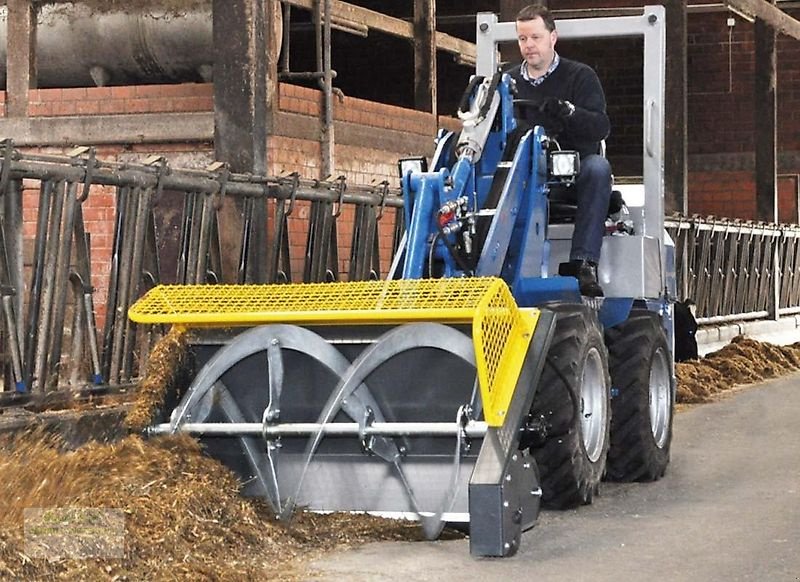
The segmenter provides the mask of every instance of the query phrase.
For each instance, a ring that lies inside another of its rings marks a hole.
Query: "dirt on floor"
[[[56,437],[34,432],[0,441],[0,529],[0,579],[167,580],[237,580],[246,579],[297,580],[305,576],[304,564],[326,550],[380,540],[420,540],[416,524],[355,515],[321,515],[300,513],[288,525],[276,520],[264,502],[240,497],[240,484],[230,470],[204,455],[198,442],[185,436],[144,439],[135,433],[115,443],[92,443],[69,452]],[[800,344],[780,347],[740,337],[726,347],[700,360],[677,365],[679,403],[705,402],[730,388],[800,369]],[[175,333],[164,338],[151,355],[148,373],[126,424],[134,430],[146,425],[161,405],[164,385],[174,382],[175,370],[183,366],[183,338]],[[122,522],[91,530],[85,524],[97,509],[108,510],[122,518]],[[49,514],[48,536],[41,532],[41,513],[30,513],[35,508],[45,508]],[[99,558],[81,559],[73,557],[93,549]],[[77,530],[89,533],[80,538],[87,545],[76,548]],[[68,508],[69,512],[52,514],[53,508]],[[116,536],[118,546],[102,545]],[[65,537],[74,544],[65,550]]]

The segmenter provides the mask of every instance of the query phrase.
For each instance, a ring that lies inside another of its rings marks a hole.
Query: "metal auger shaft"
[[[184,423],[177,428],[177,432],[187,433],[196,436],[227,436],[236,437],[249,436],[253,437],[260,436],[267,438],[286,436],[308,436],[320,433],[326,436],[408,436],[451,437],[462,435],[472,438],[481,438],[486,434],[488,425],[482,421],[471,421],[464,425],[452,422],[376,422],[361,428],[358,423],[287,423],[275,425],[265,425],[261,423]],[[168,422],[151,427],[148,431],[151,435],[171,434],[173,430]]]

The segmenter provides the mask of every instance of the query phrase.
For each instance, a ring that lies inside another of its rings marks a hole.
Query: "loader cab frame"
[[[674,246],[664,230],[664,197],[665,183],[663,169],[665,125],[664,115],[666,34],[665,11],[662,6],[645,6],[641,15],[563,20],[557,20],[556,25],[560,39],[607,39],[640,37],[644,44],[643,97],[643,205],[632,208],[635,236],[627,237],[605,237],[600,265],[600,279],[607,296],[658,299],[674,295],[675,275],[667,266],[673,264],[668,254],[674,253]],[[477,46],[476,74],[486,76],[498,70],[500,64],[498,44],[517,41],[515,22],[499,22],[496,13],[481,12],[477,16],[476,30]],[[553,242],[551,266],[555,267],[569,249],[572,225],[552,225],[549,239]],[[533,277],[533,272],[523,273]]]

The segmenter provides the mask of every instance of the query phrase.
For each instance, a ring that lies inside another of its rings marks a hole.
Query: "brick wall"
[[[213,109],[213,86],[209,84],[187,84],[107,87],[35,89],[30,91],[28,115],[32,117],[70,116],[147,113],[208,111]]]
[[[292,214],[288,220],[291,267],[293,281],[301,281],[304,267],[304,255],[307,243],[308,231],[308,220],[310,215],[311,203],[298,201]],[[343,281],[347,280],[347,276],[350,265],[350,256],[353,240],[355,207],[346,205],[341,209],[341,216],[336,222],[336,232],[338,256],[337,267]],[[390,265],[392,257],[392,239],[397,210],[387,208],[378,222],[379,250],[381,274],[385,275]],[[272,232],[275,203],[269,205],[269,232]]]
[[[691,153],[731,153],[752,152],[754,147],[753,98],[754,66],[754,41],[753,26],[734,17],[735,26],[731,28],[725,23],[730,16],[726,13],[712,13],[690,19],[689,28],[688,87],[689,121],[689,140]]]
[[[754,26],[729,13],[713,13],[689,18],[689,58],[688,62],[689,104],[689,141],[691,153],[726,153],[752,152],[754,148],[754,113],[757,107],[753,96],[755,71],[754,44]],[[778,149],[783,152],[800,150],[800,114],[797,107],[800,100],[800,41],[780,35],[777,44]],[[800,11],[785,10],[796,18],[800,15]],[[730,28],[726,22],[731,17],[736,24]]]
[[[689,214],[712,215],[718,217],[752,219],[756,218],[756,203],[751,191],[755,188],[752,172],[736,171],[724,172],[691,172],[688,179],[689,189]]]
[[[728,11],[688,14],[688,138],[690,161],[700,155],[752,155],[754,146],[753,87],[755,66],[753,52],[754,26]],[[610,42],[559,42],[561,53],[587,62],[596,68],[605,86],[612,129],[607,152],[619,175],[633,175],[640,171],[642,122],[641,101],[641,53],[639,41],[621,39]],[[213,105],[212,85],[183,84],[129,87],[32,90],[29,114],[35,116],[108,114],[134,112],[210,111]],[[792,154],[785,159],[800,160],[800,41],[778,36],[778,146],[780,154]],[[724,208],[726,214],[743,218],[755,204],[755,185],[750,178],[731,183],[727,178],[730,163],[720,163],[717,168],[705,166],[698,182],[690,185],[690,207],[703,214],[719,213],[720,205],[735,201]],[[344,103],[335,100],[335,119],[369,127],[389,128],[432,135],[435,125],[428,114],[345,96]],[[286,141],[273,137],[271,171],[279,173],[296,169],[315,178],[318,174],[319,151],[316,142],[306,140]],[[279,96],[281,110],[311,116],[320,115],[320,91],[282,83]],[[389,177],[394,175],[391,158],[398,157],[395,151],[373,171],[367,160],[356,169],[342,153],[336,158],[353,181],[368,183],[387,167]],[[710,173],[719,171],[719,182],[734,188],[723,196],[706,179]],[[643,6],[644,1],[605,0],[601,6]],[[586,8],[586,3],[579,0],[562,0],[556,9]],[[800,172],[799,163],[781,165],[780,173],[791,174]],[[800,17],[800,9],[784,8],[791,16]],[[736,169],[752,174],[752,162]],[[5,94],[0,92],[0,110],[4,110]],[[791,208],[781,208],[781,214],[792,215]],[[726,24],[730,17],[736,22],[732,28]],[[690,180],[701,175],[692,171]]]
[[[108,288],[114,238],[114,230],[116,206],[116,196],[115,189],[110,187],[93,186],[87,199],[82,206],[85,229],[90,239],[90,252],[92,263],[92,284],[95,288],[94,301],[98,325],[102,326],[105,320]],[[26,286],[24,298],[27,298],[27,280],[30,275],[36,234],[40,197],[39,181],[31,181],[23,182],[23,252],[26,269]],[[123,159],[131,155],[118,149],[114,151],[106,147],[99,156],[104,160]]]
[[[173,85],[48,89],[32,89],[29,95],[28,116],[33,117],[78,116],[172,112],[213,111],[212,84],[181,84]],[[91,188],[89,197],[82,207],[86,230],[90,237],[90,251],[93,265],[92,282],[96,290],[94,297],[98,325],[102,326],[105,320],[107,295],[114,234],[114,218],[116,210],[115,192],[113,188],[96,186]],[[127,146],[96,144],[98,158],[110,161],[136,161],[154,153],[166,155],[174,166],[204,166],[213,159],[213,145],[206,143],[179,144],[134,144]],[[40,195],[38,183],[32,181],[23,185],[23,235],[26,260],[30,262],[35,238]],[[33,153],[64,154],[69,148],[27,148]],[[5,104],[5,92],[1,92],[0,103]]]
[[[724,165],[736,165],[737,155],[746,161],[738,163],[742,171],[727,171],[723,166],[715,173],[707,169],[702,173],[690,173],[689,207],[694,212],[752,219],[756,218],[756,191],[752,161],[755,144],[755,130],[754,117],[757,105],[754,100],[755,59],[754,54],[754,26],[731,13],[722,12],[690,16],[688,30],[689,53],[688,68],[688,134],[689,154],[712,155]],[[797,112],[800,96],[800,41],[779,35],[777,46],[777,119],[777,147],[780,160],[778,186],[779,220],[797,223],[796,180],[790,176],[800,171],[797,154],[800,150],[800,116]],[[795,17],[800,16],[800,11],[786,10]],[[728,18],[733,18],[734,26],[728,26]]]
[[[798,203],[798,195],[800,192],[800,174],[778,176],[778,183],[779,211],[779,221],[783,223],[791,223],[796,224],[800,223]]]
[[[459,124],[451,118],[441,117],[436,124],[431,114],[351,97],[346,97],[341,101],[334,97],[334,120],[374,128],[377,132],[388,130],[410,133],[432,138],[438,126],[456,129]],[[388,179],[392,187],[398,187],[397,160],[411,152],[388,151],[365,147],[337,144],[335,148],[335,176],[346,175],[349,184],[376,185]],[[270,137],[268,156],[270,174],[281,175],[297,170],[302,176],[317,177],[320,171],[320,145],[317,141],[281,136]],[[281,84],[279,91],[279,107],[281,111],[319,117],[321,110],[321,91],[295,85]],[[298,203],[294,214],[289,220],[292,269],[296,279],[301,274],[306,243],[309,205]],[[339,270],[345,276],[349,268],[349,258],[353,232],[352,209],[345,207],[337,229]],[[395,219],[395,210],[387,209],[379,223],[381,268],[383,273],[387,272],[391,258],[392,231]]]
[[[714,172],[691,172],[689,176],[689,213],[704,216],[710,216],[756,220],[757,214],[755,195],[755,183],[752,171],[716,171]],[[800,177],[796,174],[784,174],[778,176],[777,186],[778,196],[778,220],[782,223],[798,223],[798,181]]]

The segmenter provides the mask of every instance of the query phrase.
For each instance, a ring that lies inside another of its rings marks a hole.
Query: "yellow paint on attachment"
[[[447,324],[472,324],[472,333],[485,419],[490,426],[502,426],[538,318],[539,310],[519,310],[504,280],[495,278],[454,278],[446,279],[397,280],[275,285],[162,285],[151,290],[129,309],[129,318],[138,323],[183,325],[189,327],[209,327],[250,326],[271,323],[316,325],[395,324],[418,322],[435,322]]]
[[[485,419],[490,426],[501,426],[503,422],[515,390],[539,316],[539,310],[534,309],[520,310],[516,305],[513,297],[505,284],[499,280],[502,284],[496,293],[486,295],[474,318],[472,332],[476,355],[478,376],[484,410]]]

